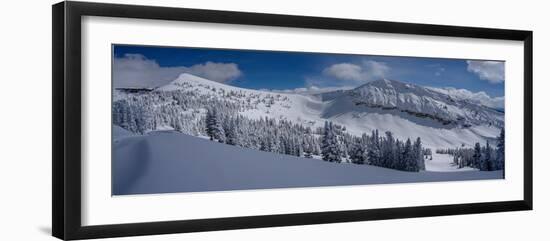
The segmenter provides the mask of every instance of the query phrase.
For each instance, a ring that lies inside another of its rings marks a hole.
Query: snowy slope
[[[113,142],[117,142],[121,139],[123,139],[129,137],[135,136],[137,135],[119,126],[113,124],[112,129]]]
[[[289,120],[306,125],[320,126],[325,122],[319,118],[324,107],[325,103],[323,103],[317,98],[312,96],[270,92],[247,89],[226,85],[189,74],[185,73],[180,75],[177,79],[166,85],[158,88],[154,91],[191,91],[202,94],[206,94],[223,98],[228,101],[252,103],[253,107],[242,111],[245,116],[256,119],[263,117],[269,117]],[[237,96],[228,96],[232,91]]]
[[[499,127],[503,125],[503,115],[495,110],[467,100],[463,98],[457,98],[428,88],[393,80],[382,79],[382,80],[370,82],[351,90],[337,92],[336,95],[329,93],[320,95],[325,100],[331,100],[335,102],[344,102],[343,104],[368,107],[384,110],[393,110],[397,113],[401,112],[430,121],[445,127],[460,127],[485,124],[495,125]],[[342,104],[335,104],[340,108]],[[333,111],[338,113],[338,109]]]
[[[498,97],[491,97],[483,91],[478,92],[474,92],[464,89],[459,89],[451,87],[440,88],[428,87],[428,89],[445,94],[457,99],[465,100],[482,105],[499,110],[504,110],[504,96]]]
[[[254,103],[253,108],[246,108],[240,113],[249,118],[269,117],[284,120],[289,120],[306,126],[317,127],[322,127],[326,119],[346,127],[352,134],[359,135],[370,132],[375,129],[392,132],[401,139],[421,137],[425,146],[435,148],[457,147],[463,144],[467,145],[492,139],[498,135],[500,126],[503,126],[504,114],[487,107],[419,86],[391,80],[383,80],[371,82],[351,90],[343,90],[315,95],[307,95],[284,93],[277,93],[239,88],[219,83],[185,73],[167,85],[160,87],[155,91],[192,91],[222,98],[228,101]],[[236,96],[228,96],[229,92],[240,93]]]
[[[503,171],[485,172],[405,172],[366,165],[340,164],[326,162],[319,160],[302,158],[265,152],[217,143],[207,140],[175,132],[151,132],[147,135],[115,137],[119,141],[114,144],[113,172],[114,182],[113,195],[157,193],[188,192],[280,188],[375,184],[463,180],[502,179]]]
[[[477,142],[483,143],[488,139],[491,143],[499,133],[505,114],[465,98],[428,88],[392,80],[381,80],[367,83],[354,89],[340,90],[315,95],[273,92],[247,89],[227,85],[184,73],[173,81],[148,93],[134,93],[117,92],[116,101],[132,100],[138,96],[149,96],[143,100],[133,101],[136,113],[147,112],[154,120],[146,127],[146,131],[177,129],[184,133],[200,136],[205,136],[197,126],[203,125],[207,106],[215,105],[222,106],[233,105],[231,110],[247,118],[257,120],[264,117],[287,121],[314,129],[323,126],[327,120],[346,127],[348,133],[358,136],[376,129],[383,133],[390,130],[397,139],[403,139],[420,137],[425,148],[455,148],[462,145],[471,146]],[[426,163],[426,169],[430,171],[457,171],[450,163],[444,164],[448,158],[444,156],[438,156],[438,160]],[[184,127],[181,123],[196,122],[195,127]],[[173,106],[182,106],[179,110]]]
[[[352,132],[363,132],[378,129],[382,131],[392,131],[397,137],[402,139],[419,136],[426,146],[436,148],[457,147],[463,144],[470,145],[476,142],[483,142],[488,139],[492,139],[498,134],[499,128],[503,126],[504,114],[493,109],[463,99],[459,99],[424,87],[397,81],[384,79],[367,83],[354,89],[330,93],[321,94],[320,96],[324,101],[330,103],[323,113],[323,117],[344,125]]]

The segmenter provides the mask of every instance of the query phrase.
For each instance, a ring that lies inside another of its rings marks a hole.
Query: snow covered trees
[[[237,119],[232,119],[229,121],[224,123],[223,128],[224,130],[226,143],[230,145],[239,145],[239,136],[237,132]]]
[[[113,103],[112,116],[114,124],[117,124],[123,128],[133,132],[142,134],[146,132],[148,129],[152,128],[154,123],[151,122],[151,113],[147,108],[145,103],[141,102],[138,102],[123,100]]]
[[[476,142],[474,148],[474,152],[472,162],[473,162],[472,165],[479,168],[481,163],[482,154],[481,147],[479,142]]]
[[[397,165],[395,169],[414,172],[417,172],[425,169],[424,160],[422,153],[421,141],[419,137],[413,144],[409,138],[408,138],[404,144],[398,140],[396,142],[396,149],[398,157],[396,166]]]
[[[322,142],[321,151],[323,160],[331,162],[338,162],[338,163],[342,161],[340,145],[338,142],[338,138],[335,132],[332,122],[328,122],[326,121],[324,126],[324,130],[322,138]]]
[[[233,91],[211,90],[221,92],[226,99],[213,98],[212,95],[190,91],[156,92],[126,94],[122,97],[118,97],[113,103],[113,124],[135,133],[144,134],[150,131],[159,130],[172,130],[195,136],[208,137],[211,141],[264,151],[309,158],[316,158],[331,162],[339,163],[343,162],[361,165],[367,164],[407,171],[418,171],[424,169],[423,149],[419,137],[413,142],[411,138],[405,142],[395,138],[392,132],[385,132],[384,136],[380,136],[378,130],[373,130],[371,134],[364,133],[360,136],[351,135],[345,127],[331,122],[326,122],[324,127],[313,128],[286,120],[266,117],[251,118],[241,114],[243,110],[255,109],[258,104],[272,105],[285,98],[279,95],[258,96],[247,98],[241,93]]]
[[[505,135],[504,128],[501,128],[501,130],[500,134],[497,139],[497,144],[496,161],[495,163],[497,171],[498,170],[504,170],[505,150]]]
[[[349,159],[351,163],[360,164],[366,164],[406,171],[417,172],[425,169],[423,150],[420,137],[414,143],[409,139],[404,142],[394,138],[392,132],[386,132],[384,137],[379,137],[378,130],[374,130],[370,136],[363,134],[361,137],[349,136],[343,133],[342,129],[330,122],[326,122],[323,131],[321,139],[321,149],[323,160],[331,162],[342,162],[345,158]]]
[[[482,171],[487,171],[504,170],[504,129],[501,129],[500,135],[496,139],[496,150],[490,143],[488,139],[483,147],[479,142],[475,143],[473,148],[468,148],[463,146],[459,148],[440,149],[436,150],[436,153],[453,155],[453,163],[459,167],[457,168],[470,167],[476,168]]]
[[[374,130],[371,135],[369,139],[369,147],[367,151],[367,160],[368,158],[370,164],[380,166],[382,165],[381,158],[380,144],[380,140],[378,130]]]
[[[368,140],[366,147],[366,163],[377,166],[389,168],[406,171],[417,172],[425,169],[423,150],[420,137],[413,144],[409,137],[405,142],[394,138],[392,132],[386,132],[384,137],[380,137],[377,130],[372,132],[371,137],[367,137],[364,139]]]
[[[485,148],[483,151],[483,158],[481,163],[480,164],[480,170],[485,171],[492,171],[494,168],[493,157],[492,159],[491,154],[493,151],[487,140]]]
[[[386,130],[385,134],[385,138],[382,138],[380,142],[381,150],[381,154],[380,158],[381,164],[380,166],[392,168],[393,168],[397,165],[394,165],[395,161],[398,157],[396,157],[397,153],[395,148],[399,146],[396,143],[392,133]]]
[[[360,138],[358,137],[353,137],[351,141],[350,147],[348,151],[349,157],[350,158],[352,163],[359,164],[367,164],[369,163],[368,158],[368,153],[367,149],[368,141],[368,137],[364,132],[363,134]]]
[[[314,150],[313,145],[307,140],[309,139],[304,139],[302,142],[304,157],[309,158],[313,158],[313,154]]]
[[[412,144],[409,138],[407,140],[404,145],[398,145],[398,147],[403,146],[402,151],[400,157],[400,164],[398,169],[410,171],[418,171],[417,163],[413,153],[412,152]]]
[[[224,129],[222,126],[220,113],[219,115],[218,111],[214,108],[209,108],[207,109],[206,118],[206,132],[207,134],[210,138],[210,140],[214,140],[219,142],[221,143],[225,143],[226,138]]]
[[[425,152],[422,147],[422,144],[421,139],[419,136],[414,143],[413,150],[413,157],[417,163],[418,170],[425,170],[424,152]],[[429,151],[430,157],[431,155],[431,151],[430,149],[426,149]]]

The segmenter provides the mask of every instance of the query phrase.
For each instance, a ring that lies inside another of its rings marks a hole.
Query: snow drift
[[[114,98],[113,119],[114,123],[134,132],[142,134],[162,130],[176,130],[182,133],[202,137],[207,135],[204,131],[206,108],[216,106],[221,109],[229,109],[248,119],[258,120],[265,118],[291,122],[311,129],[322,128],[326,120],[345,127],[348,133],[357,136],[379,129],[380,133],[390,131],[400,140],[421,137],[423,146],[429,148],[455,148],[463,145],[471,147],[475,143],[493,142],[504,123],[504,113],[472,101],[429,88],[393,80],[380,80],[371,82],[353,89],[336,91],[314,95],[270,92],[240,88],[219,83],[185,73],[168,84],[151,91],[141,92],[116,90]],[[426,171],[457,171],[456,167],[441,164],[448,161],[448,157],[438,156],[437,160],[426,162]]]
[[[113,195],[160,193],[216,191],[279,188],[309,187],[422,182],[492,179],[500,179],[503,175],[502,171],[484,172],[473,171],[461,172],[405,172],[366,165],[344,164],[336,164],[314,159],[309,159],[277,154],[222,144],[176,132],[164,131],[151,132],[146,135],[132,135],[115,126],[115,138],[113,152]]]

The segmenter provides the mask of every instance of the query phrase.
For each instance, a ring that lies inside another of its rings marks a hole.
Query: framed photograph
[[[532,31],[527,31],[237,12],[64,1],[53,6],[53,235],[61,239],[80,239],[329,223],[524,210],[532,210]]]

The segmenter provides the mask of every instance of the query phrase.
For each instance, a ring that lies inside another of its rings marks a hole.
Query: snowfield
[[[156,131],[143,135],[135,135],[114,125],[113,162],[113,195],[185,192],[220,191],[255,189],[355,185],[447,181],[493,179],[502,179],[503,171],[482,172],[476,171],[454,172],[406,172],[367,165],[343,164],[330,163],[321,160],[296,157],[260,151],[218,143],[172,131]]]
[[[499,133],[500,127],[504,125],[504,114],[493,109],[482,105],[436,91],[432,89],[392,80],[382,80],[371,82],[350,90],[341,90],[313,95],[307,95],[287,93],[279,93],[247,89],[222,84],[189,74],[185,73],[167,85],[159,87],[154,91],[186,91],[191,90],[198,93],[224,97],[219,91],[241,93],[246,98],[256,101],[274,98],[273,103],[268,105],[261,104],[249,109],[243,110],[240,114],[249,118],[256,119],[267,117],[290,121],[312,127],[322,127],[326,120],[345,126],[351,134],[359,136],[363,133],[369,133],[377,128],[381,134],[388,130],[395,134],[396,138],[403,139],[421,137],[424,146],[432,149],[443,148],[454,148],[462,145],[471,146],[476,142],[483,143],[487,140],[493,140]]]
[[[433,157],[432,160],[428,159],[425,160],[426,170],[426,171],[437,172],[453,172],[474,171],[478,171],[480,170],[470,167],[465,167],[459,168],[456,165],[452,164],[452,159],[453,159],[452,155],[433,153]]]
[[[116,126],[115,136],[120,136],[116,132],[125,133],[129,140],[115,140],[115,152],[133,156],[131,152],[136,145],[144,147],[137,152],[143,154],[144,149],[151,149],[153,153],[176,144],[159,145],[158,135],[165,136],[181,144],[179,152],[170,152],[178,157],[195,155],[195,149],[187,144],[195,143],[185,135],[177,137],[172,134],[160,134],[156,131],[176,130],[199,138],[206,136],[198,126],[202,126],[206,112],[205,106],[191,106],[197,102],[210,99],[218,101],[213,103],[234,104],[238,114],[248,119],[259,120],[265,118],[272,118],[280,121],[284,120],[314,129],[323,127],[326,120],[345,127],[349,134],[359,137],[364,133],[370,134],[374,130],[379,130],[382,136],[385,131],[391,131],[398,140],[421,138],[423,147],[432,149],[433,159],[425,162],[427,172],[470,172],[478,170],[471,168],[458,168],[452,164],[452,156],[434,153],[436,149],[455,148],[462,146],[471,147],[476,143],[494,142],[504,124],[504,113],[467,99],[463,95],[449,94],[442,90],[385,79],[371,82],[353,89],[340,90],[312,95],[308,94],[285,93],[245,89],[212,81],[189,74],[184,73],[172,82],[151,91],[151,97],[143,102],[134,101],[135,106],[123,106],[137,113],[145,111],[152,120],[144,132],[151,135],[140,136]],[[254,156],[234,155],[241,160],[252,161],[263,157],[284,162],[295,161],[299,163],[313,162],[318,165],[319,160],[312,160],[277,154],[260,152],[243,148],[222,145],[219,150],[229,151],[235,148],[244,153],[250,152]],[[342,168],[354,173],[353,168],[367,172],[376,170],[397,172],[392,170],[369,166],[347,166],[333,167],[334,164],[320,162],[320,166],[330,165],[332,171]],[[377,175],[369,174],[368,180],[356,179],[359,175],[335,178],[344,183],[387,183],[375,181]],[[147,92],[139,93],[114,90],[114,101],[129,101],[142,94],[147,96]],[[450,174],[426,174],[420,175],[427,180],[442,178],[447,181]],[[405,183],[419,176],[411,173],[396,172],[403,176]],[[460,173],[467,179],[474,176],[479,177],[487,174]],[[183,109],[174,108],[182,105],[179,101],[189,101]],[[168,156],[161,155],[152,159],[167,160]],[[137,156],[138,163],[150,163]],[[122,158],[122,163],[127,157],[120,155],[114,159]],[[401,182],[390,178],[388,183]],[[121,116],[121,121],[126,121],[128,116]],[[223,168],[223,164],[219,167],[210,167],[216,169]],[[230,155],[223,154],[222,160]],[[204,144],[221,145],[212,142]],[[216,155],[213,150],[209,155]]]

